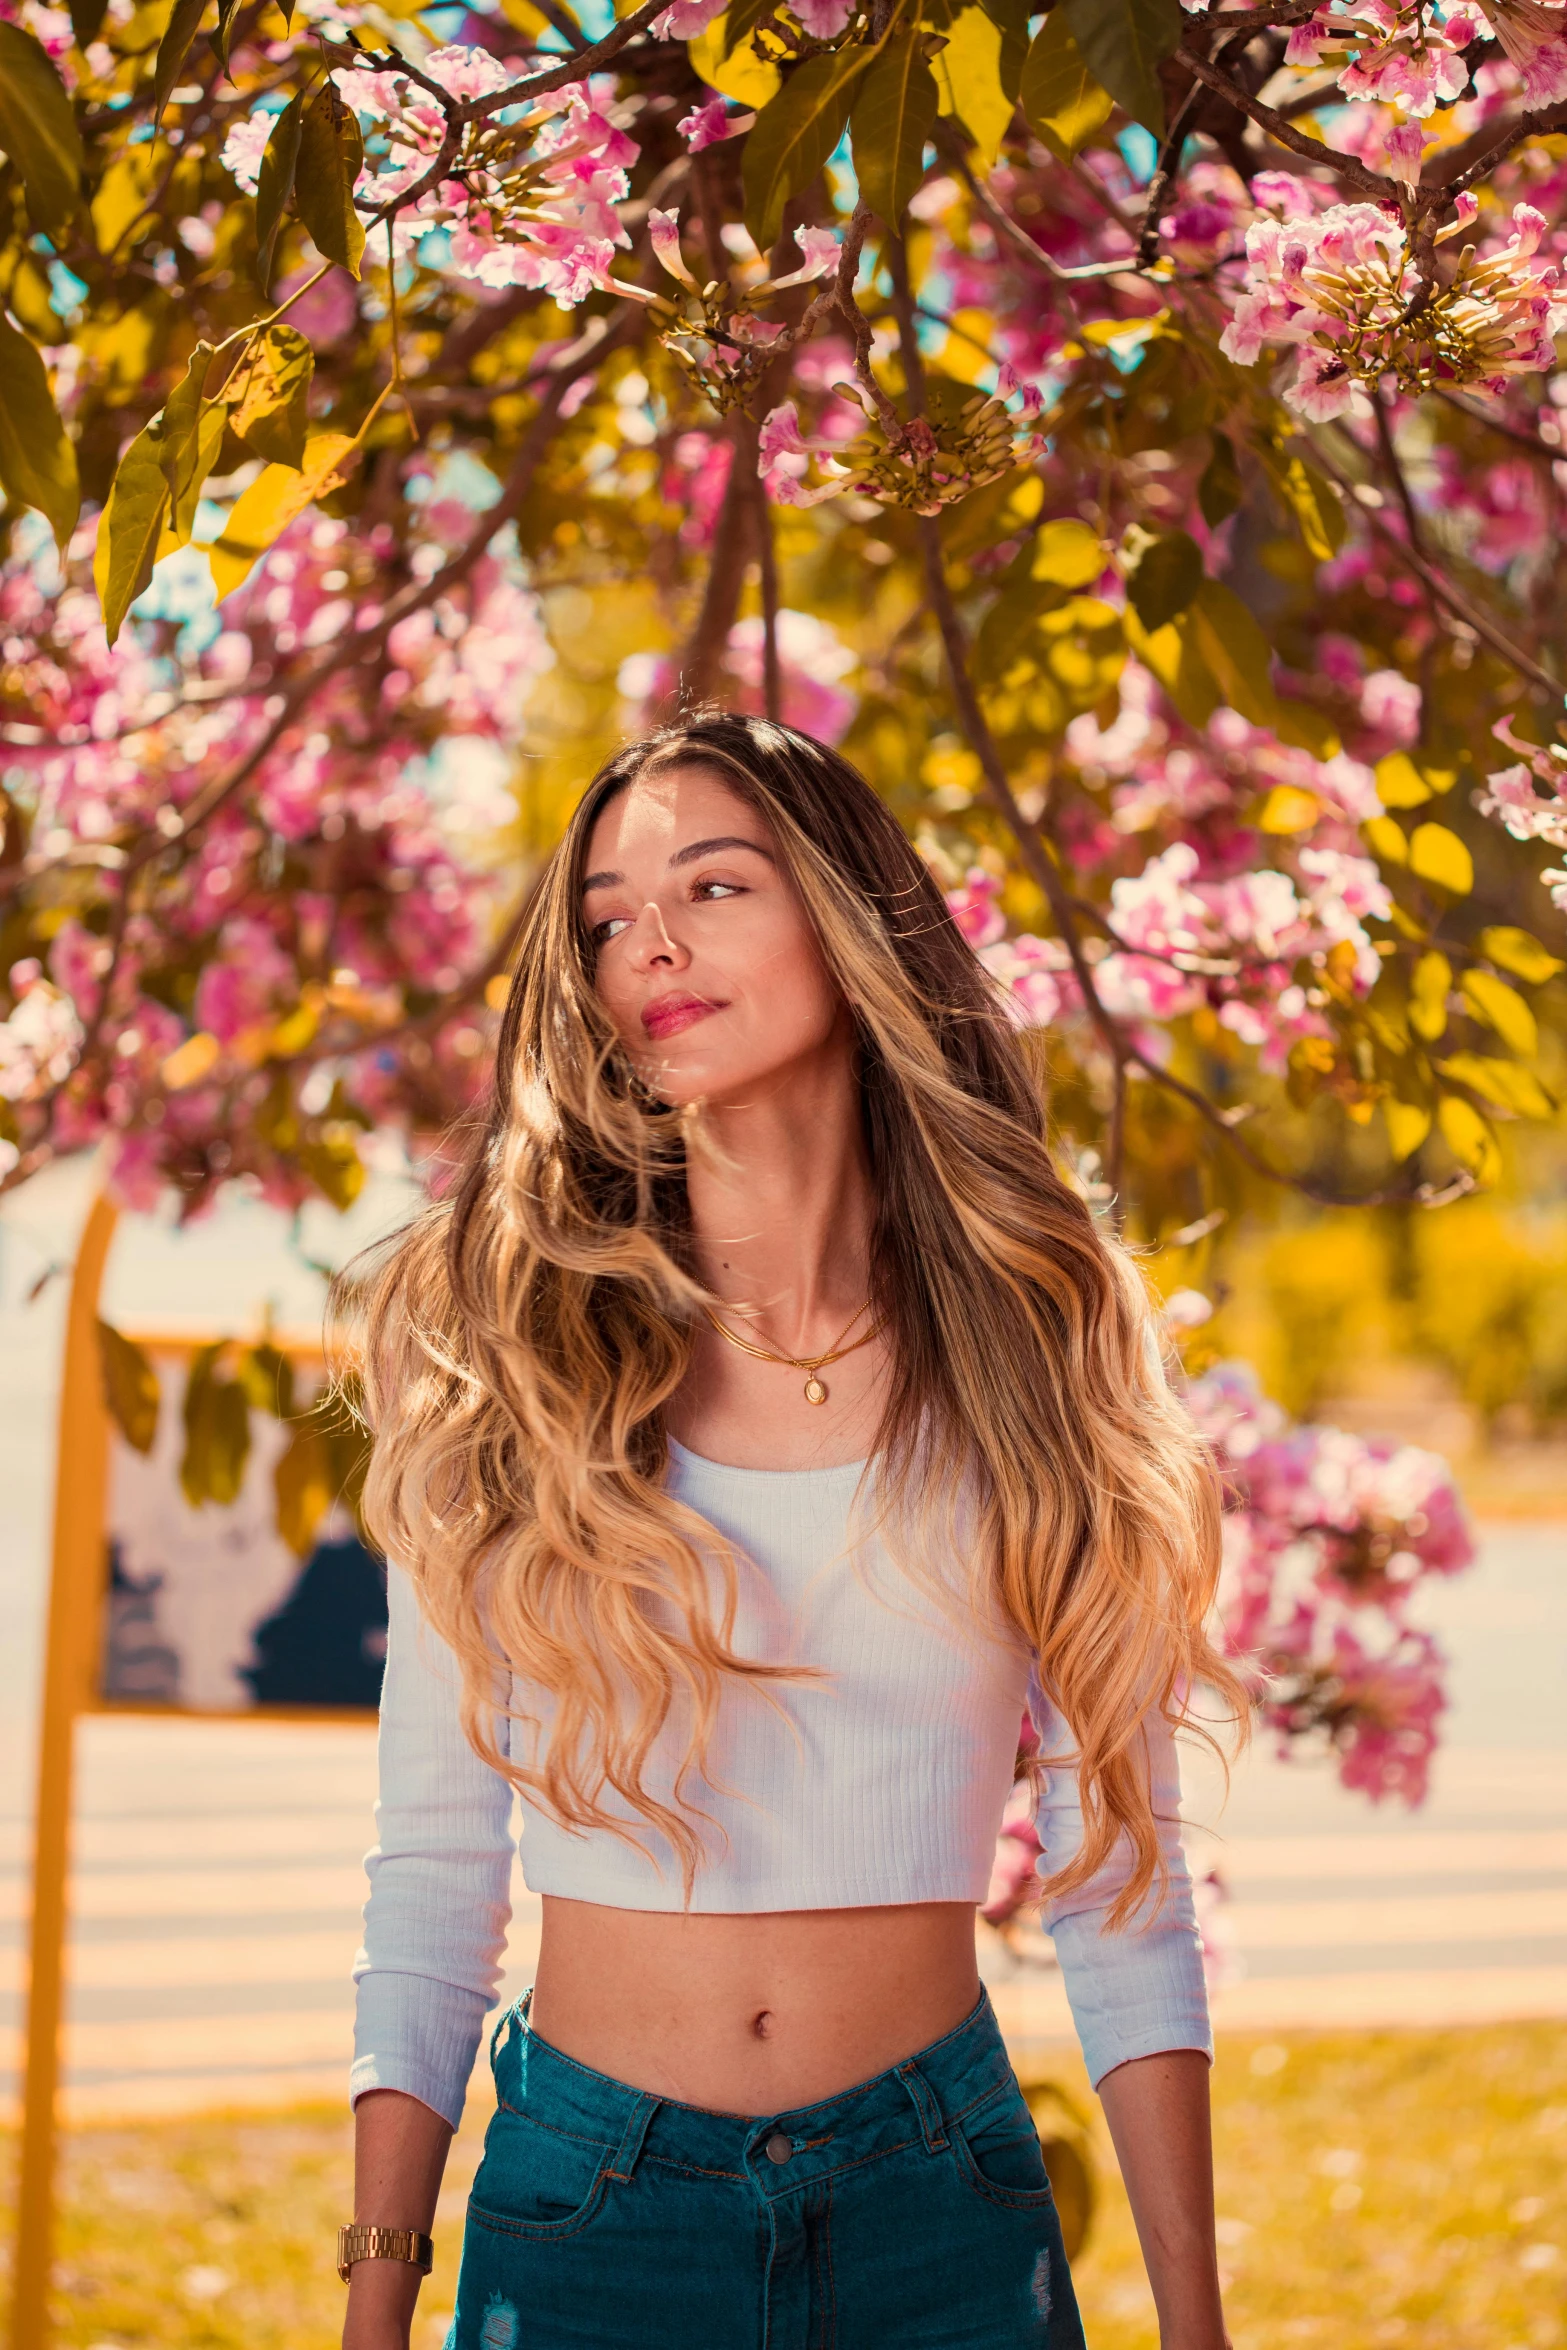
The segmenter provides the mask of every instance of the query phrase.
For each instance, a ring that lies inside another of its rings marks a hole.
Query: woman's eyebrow
[[[715,836],[691,844],[674,853],[668,861],[671,869],[683,867],[721,849],[743,849],[759,855],[772,864],[777,862],[771,851],[758,842],[738,836]],[[586,875],[581,884],[582,892],[621,885],[624,875],[610,869]]]

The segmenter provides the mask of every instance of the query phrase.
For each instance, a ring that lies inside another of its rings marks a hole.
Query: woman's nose
[[[672,938],[665,923],[662,910],[656,901],[648,901],[636,918],[627,941],[634,966],[642,970],[683,968],[689,961],[689,954],[678,941]]]

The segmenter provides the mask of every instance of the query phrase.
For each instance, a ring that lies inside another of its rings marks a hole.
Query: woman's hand
[[[1178,2050],[1129,2061],[1110,2072],[1099,2084],[1099,2093],[1127,2191],[1159,2317],[1161,2350],[1232,2350],[1222,2314],[1215,2236],[1208,2060],[1197,2050]]]
[[[430,2234],[452,2132],[449,2123],[419,2100],[396,2090],[375,2090],[358,2098],[355,2109],[355,2221],[361,2225],[409,2228]],[[373,2259],[356,2262],[351,2270],[342,2350],[409,2350],[411,2326],[422,2276],[417,2265],[399,2260]]]

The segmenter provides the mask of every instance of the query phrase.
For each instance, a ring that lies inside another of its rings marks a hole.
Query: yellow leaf
[[[113,251],[132,222],[142,215],[159,170],[159,148],[151,140],[127,149],[108,166],[89,207],[98,248],[107,254]]]
[[[1027,54],[1022,73],[1021,100],[1026,119],[1060,161],[1069,162],[1108,120],[1114,101],[1089,71],[1069,26],[1064,5],[1050,9]]]
[[[1412,1156],[1425,1140],[1431,1130],[1432,1116],[1429,1109],[1392,1099],[1385,1099],[1382,1106],[1391,1149],[1395,1160],[1402,1162]]]
[[[1103,574],[1108,559],[1106,550],[1097,533],[1088,523],[1072,519],[1058,519],[1045,523],[1037,535],[1030,573],[1035,580],[1070,589],[1091,586]]]
[[[1500,1172],[1500,1156],[1492,1130],[1486,1120],[1466,1101],[1455,1095],[1446,1095],[1440,1102],[1437,1115],[1441,1134],[1458,1162],[1484,1183],[1494,1182]]]
[[[1473,860],[1467,846],[1446,827],[1430,822],[1417,826],[1409,840],[1409,867],[1415,876],[1456,896],[1466,895],[1473,887]]]
[[[16,504],[34,507],[46,517],[63,552],[79,514],[80,494],[75,451],[55,407],[45,363],[35,344],[0,315],[0,486]]]
[[[164,1086],[171,1092],[179,1091],[201,1082],[218,1062],[222,1051],[218,1039],[209,1032],[201,1031],[190,1036],[163,1061],[160,1072]]]
[[[96,1324],[105,1399],[112,1417],[127,1442],[143,1456],[151,1451],[156,1436],[161,1397],[157,1374],[143,1349],[111,1325],[99,1319]]]
[[[1432,796],[1431,789],[1406,753],[1401,751],[1388,754],[1377,762],[1375,772],[1378,795],[1383,807],[1389,809],[1411,808],[1423,804]]]
[[[1458,1053],[1439,1064],[1444,1074],[1470,1086],[1489,1102],[1528,1118],[1550,1119],[1555,1107],[1536,1077],[1518,1064],[1469,1053]]]
[[[1445,955],[1432,951],[1420,957],[1411,976],[1409,1021],[1412,1031],[1427,1043],[1435,1042],[1443,1035],[1447,1022],[1447,1004],[1452,982],[1451,967]]]
[[[995,319],[990,312],[974,308],[964,308],[953,312],[948,320],[949,332],[940,354],[940,365],[944,374],[964,383],[979,384],[989,376],[992,364],[990,349],[995,333]]]
[[[1321,812],[1321,804],[1314,794],[1294,786],[1275,785],[1270,791],[1257,819],[1259,830],[1271,835],[1288,836],[1306,831],[1316,822]]]
[[[1014,102],[1002,86],[1002,29],[981,6],[969,6],[959,11],[949,24],[947,45],[934,61],[942,114],[957,117],[973,137],[986,168],[993,167],[1014,114]]]
[[[782,82],[779,69],[764,58],[755,45],[754,36],[747,36],[725,57],[726,16],[721,15],[702,34],[687,44],[691,64],[704,83],[731,98],[738,104],[760,110],[777,94]]]
[[[1478,1019],[1493,1029],[1513,1051],[1526,1058],[1532,1057],[1538,1048],[1538,1029],[1533,1012],[1523,998],[1502,979],[1485,970],[1469,970],[1460,980],[1460,992],[1467,1008]]]
[[[1364,821],[1360,828],[1364,840],[1375,856],[1385,864],[1404,866],[1409,863],[1409,845],[1401,828],[1391,817],[1381,816]]]
[[[1493,962],[1529,984],[1542,984],[1567,967],[1562,960],[1549,953],[1539,941],[1526,931],[1512,926],[1491,926],[1481,931],[1478,943],[1482,952]]]
[[[1187,723],[1198,728],[1205,726],[1223,697],[1191,633],[1189,613],[1151,633],[1145,630],[1129,604],[1124,616],[1127,641],[1139,660],[1149,669]]]
[[[298,470],[279,464],[269,465],[242,495],[228,516],[222,536],[207,546],[215,590],[220,602],[241,583],[262,555],[315,498],[339,485],[345,462],[356,449],[351,436],[326,432],[312,438],[306,445],[304,466]]]

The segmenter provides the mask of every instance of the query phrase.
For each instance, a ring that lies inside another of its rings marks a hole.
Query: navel
[[[774,2022],[772,2011],[764,2009],[756,2014],[751,2027],[755,2038],[764,2039],[771,2035]]]

